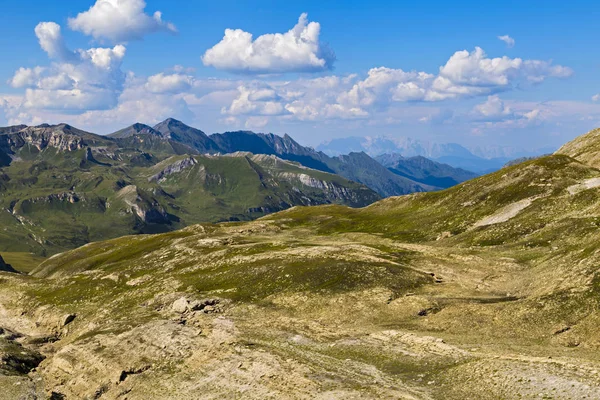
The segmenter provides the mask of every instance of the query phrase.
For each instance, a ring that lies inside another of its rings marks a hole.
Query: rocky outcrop
[[[322,191],[325,197],[332,202],[342,202],[357,203],[361,201],[361,197],[369,195],[367,193],[340,185],[333,181],[327,181],[316,178],[307,174],[281,173],[278,177],[296,185],[295,190],[299,192],[303,192],[302,186]]]
[[[117,193],[117,197],[124,201],[125,205],[128,206],[127,212],[134,214],[145,223],[168,224],[169,220],[166,210],[162,207],[158,201],[139,189],[134,185],[129,185],[122,189]]]
[[[24,200],[23,203],[29,203],[33,204],[43,202],[51,203],[52,202],[67,202],[73,204],[81,201],[81,197],[74,192],[62,192],[64,193],[53,194],[47,195],[49,196],[38,197],[30,199]]]
[[[182,172],[184,170],[192,167],[198,163],[194,157],[188,157],[170,164],[158,173],[148,178],[149,182],[155,181],[162,182],[167,176]]]
[[[49,147],[58,149],[60,151],[74,151],[84,148],[86,144],[83,138],[72,134],[66,133],[65,130],[56,127],[46,126],[41,126],[37,127],[27,127],[17,132],[0,136],[0,140],[4,146],[0,145],[0,147],[8,148],[14,151],[28,145],[35,147],[39,151]]]

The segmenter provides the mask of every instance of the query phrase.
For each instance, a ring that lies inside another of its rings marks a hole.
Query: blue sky
[[[85,0],[62,2],[23,0],[2,2],[4,20],[0,28],[0,49],[5,56],[0,66],[0,120],[1,124],[53,122],[66,122],[95,132],[107,133],[137,121],[152,124],[171,115],[208,132],[242,129],[289,133],[302,143],[315,145],[326,139],[349,136],[408,136],[421,139],[470,145],[504,145],[527,148],[556,146],[600,124],[600,85],[597,78],[600,66],[598,13],[600,6],[591,1],[455,2],[328,1],[192,2],[153,0]],[[237,33],[223,39],[225,29],[237,29]],[[287,34],[296,25],[297,35]]]

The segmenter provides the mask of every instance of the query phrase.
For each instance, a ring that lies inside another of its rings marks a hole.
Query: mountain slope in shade
[[[359,153],[353,153],[332,158],[327,164],[338,174],[344,176],[351,180],[363,183],[385,197],[408,194],[411,193],[438,190],[440,187],[417,182],[407,177],[401,176],[389,170],[363,152]]]
[[[264,154],[275,155],[288,160],[298,162],[305,166],[326,172],[335,173],[327,164],[322,156],[312,149],[302,146],[296,142],[287,134],[282,137],[272,134],[255,133],[250,131],[235,131],[213,134],[210,137],[222,153],[230,153],[238,151],[250,152],[256,154]]]
[[[476,177],[480,175],[459,168],[455,168],[449,165],[436,162],[420,156],[406,158],[398,154],[385,154],[374,158],[391,171],[397,174],[408,178],[417,182],[437,187],[447,188]]]
[[[165,138],[178,142],[195,149],[202,153],[220,152],[220,150],[216,144],[203,132],[199,129],[193,128],[179,121],[172,118],[169,118],[153,127],[153,129],[159,132]]]
[[[6,263],[0,254],[0,272],[18,273],[18,271],[14,269],[11,265]]]

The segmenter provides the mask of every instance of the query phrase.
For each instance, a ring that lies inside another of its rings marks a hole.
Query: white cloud
[[[509,84],[511,78],[515,77],[523,65],[523,61],[519,58],[512,59],[506,56],[490,59],[481,48],[477,47],[471,53],[465,50],[455,52],[450,58],[444,66],[440,68],[440,76],[448,79],[454,83],[469,86],[505,86]]]
[[[573,74],[570,68],[552,64],[548,61],[513,59],[505,56],[500,58],[489,58],[481,48],[476,47],[474,51],[456,51],[440,69],[437,76],[426,72],[406,71],[381,67],[370,69],[367,78],[354,84],[353,88],[339,95],[338,103],[363,107],[385,107],[395,102],[422,101],[439,101],[450,99],[488,95],[502,91],[509,90],[521,82],[539,83],[549,77],[565,78]]]
[[[125,73],[121,69],[127,50],[122,44],[71,51],[65,44],[60,26],[49,21],[38,25],[36,32],[40,45],[49,56],[49,65],[18,69],[7,83],[22,90],[21,94],[9,100],[0,95],[0,105],[9,121],[32,123],[68,121],[76,126],[102,132],[138,121],[152,123],[171,116],[195,122],[205,128],[218,130],[221,123],[239,128],[258,129],[280,127],[318,131],[320,126],[331,124],[330,129],[385,128],[399,124],[427,130],[426,124],[438,124],[440,130],[464,124],[463,130],[535,126],[558,120],[561,110],[546,104],[522,104],[500,99],[498,93],[516,88],[527,88],[551,78],[563,78],[572,75],[572,69],[545,61],[505,57],[489,58],[481,48],[455,52],[444,65],[430,72],[379,67],[370,69],[366,76],[351,74],[344,76],[329,75],[311,79],[304,77],[288,80],[276,77],[225,79],[199,79],[194,76],[195,70],[176,65],[147,77],[137,76],[132,72]],[[253,40],[251,35],[241,31],[236,32],[248,39],[228,41],[228,36],[204,55],[205,64],[238,72],[262,73],[327,70],[334,58],[326,58],[319,40],[319,23],[309,23],[304,14],[295,28],[284,34],[265,35]],[[487,100],[472,108],[467,104],[449,101],[480,96]],[[93,8],[105,2],[97,1]]]
[[[170,117],[183,120],[193,120],[195,117],[184,100],[167,95],[154,95],[150,93],[131,93],[127,94],[124,92],[123,97],[115,107],[107,110],[101,110],[89,111],[76,117],[76,122],[82,126],[95,126],[104,129],[108,126],[115,130],[138,121],[150,124],[154,124]]]
[[[155,93],[179,93],[187,91],[191,88],[194,81],[192,76],[175,73],[176,74],[168,74],[160,73],[149,77],[146,86],[149,91]]]
[[[498,36],[497,38],[505,43],[508,48],[510,48],[514,47],[515,43],[515,40],[511,37],[508,35],[501,35],[503,36]]]
[[[600,100],[600,94],[597,94],[593,95],[591,99],[592,99],[592,101],[596,102]]]
[[[69,74],[62,72],[57,73],[57,74],[44,77],[38,80],[37,85],[38,88],[48,90],[66,90],[74,86],[74,82],[72,77]]]
[[[476,119],[484,121],[495,121],[509,119],[514,118],[514,114],[510,107],[505,104],[497,95],[491,95],[493,96],[488,96],[487,100],[483,103],[476,105],[473,110],[473,114]]]
[[[201,59],[205,65],[233,72],[244,73],[257,73],[261,74],[295,72],[311,72],[327,70],[331,68],[335,58],[330,49],[319,41],[320,29],[320,24],[316,22],[308,22],[307,14],[302,14],[297,23],[291,30],[285,33],[265,34],[253,40],[252,34],[239,29],[226,29],[223,39],[204,54]]]
[[[229,107],[223,110],[223,113],[231,115],[251,115],[272,116],[285,114],[286,110],[273,89],[263,87],[259,87],[255,86],[241,86],[238,88],[239,96],[233,101]]]
[[[562,78],[569,78],[573,73],[573,69],[559,65],[552,65],[550,62],[538,60],[525,60],[523,68],[524,75],[527,80],[533,83],[538,83],[543,82],[547,77]]]
[[[86,91],[79,89],[66,89],[56,90],[34,89],[27,89],[25,93],[25,101],[23,105],[25,108],[51,110],[78,111],[82,112],[91,109],[98,109],[109,108],[116,105],[116,100],[113,94],[110,90],[103,89],[95,91]]]
[[[78,52],[82,60],[88,60],[97,68],[105,70],[112,70],[120,67],[121,62],[125,55],[127,49],[122,45],[118,45],[113,48],[93,48],[86,50],[79,50]]]
[[[405,103],[432,102],[481,96],[489,96],[486,102],[475,107],[470,114],[470,119],[480,121],[494,121],[523,118],[523,115],[513,115],[512,111],[495,93],[509,90],[527,83],[539,83],[550,77],[564,78],[573,73],[569,68],[543,61],[504,57],[490,59],[480,47],[470,51],[456,51],[440,69],[437,75],[421,71],[407,71],[383,67],[372,68],[363,80],[354,75],[346,77],[330,76],[312,79],[300,79],[293,81],[265,81],[241,84],[238,88],[238,93],[229,106],[223,108],[221,113],[231,116],[274,116],[284,120],[321,121],[341,119],[354,120],[369,118],[389,118],[385,114],[392,108]],[[446,123],[453,119],[454,113],[446,109],[443,113],[429,111],[419,117],[421,122],[434,123]]]
[[[406,72],[400,69],[392,69],[383,67],[369,69],[367,78],[354,84],[351,89],[340,94],[337,100],[341,104],[351,105],[360,107],[385,106],[394,101],[424,100],[426,96],[426,88],[430,83],[434,76],[423,72]]]
[[[265,127],[269,122],[269,118],[267,117],[253,116],[247,119],[244,126],[248,129],[261,129]]]
[[[147,34],[160,31],[176,32],[176,27],[171,23],[163,21],[161,12],[157,11],[151,16],[144,12],[146,5],[145,0],[96,0],[95,4],[87,11],[80,13],[74,18],[69,18],[68,23],[70,28],[88,35],[92,36],[96,39],[108,39],[116,43],[142,38]]]
[[[12,87],[16,88],[35,87],[41,75],[45,70],[43,67],[27,68],[21,67],[15,73],[12,79],[11,78],[8,82]]]
[[[493,129],[498,130],[530,128],[547,124],[559,125],[567,121],[572,125],[576,121],[584,119],[597,120],[600,116],[600,108],[596,105],[585,105],[585,103],[553,101],[540,103],[512,101],[508,105],[497,96],[489,96],[487,101],[474,107],[469,114],[470,119],[475,125],[475,131],[480,134],[487,130]]]
[[[359,107],[337,103],[336,98],[341,92],[350,88],[351,80],[334,76],[312,79],[302,79],[286,82],[277,81],[267,82],[253,82],[249,84],[239,86],[237,95],[230,105],[222,109],[223,114],[240,117],[264,116],[277,117],[286,120],[310,121],[340,119],[359,119],[367,117],[368,113]]]
[[[118,45],[112,48],[93,48],[85,50],[69,51],[62,38],[60,26],[52,22],[44,22],[36,25],[35,32],[42,48],[54,62],[48,67],[19,68],[9,82],[13,87],[26,89],[20,106],[24,109],[43,110],[61,110],[71,112],[84,112],[91,109],[107,109],[115,106],[124,83],[125,76],[120,68],[127,49],[122,45]]]
[[[61,60],[63,61],[72,59],[75,55],[67,49],[62,36],[60,25],[53,22],[40,22],[35,28],[35,33],[38,39],[41,48],[47,53],[50,58]]]

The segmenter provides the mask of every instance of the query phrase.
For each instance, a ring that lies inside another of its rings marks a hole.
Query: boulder
[[[181,297],[172,304],[172,310],[178,313],[184,313],[188,311],[189,309],[189,302],[185,297]]]

